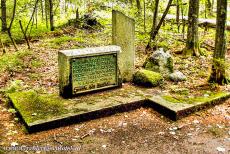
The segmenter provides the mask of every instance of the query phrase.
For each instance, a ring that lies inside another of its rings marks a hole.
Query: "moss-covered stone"
[[[161,73],[163,76],[167,76],[172,73],[173,73],[174,66],[173,65],[173,59],[171,55],[167,52],[164,52],[163,49],[159,49],[161,50],[156,51],[148,58],[147,59],[145,62],[144,67],[147,71],[148,70]]]
[[[152,89],[128,85],[124,85],[123,88],[101,93],[94,94],[90,95],[80,96],[74,99],[64,99],[56,94],[40,94],[33,90],[20,92],[10,93],[8,95],[14,107],[21,117],[25,123],[28,132],[34,132],[48,129],[65,125],[84,121],[101,117],[108,115],[114,114],[118,112],[124,112],[141,107],[152,107],[160,112],[164,110],[164,114],[170,115],[170,119],[178,119],[183,117],[194,112],[207,107],[212,106],[230,97],[230,94],[227,92],[221,92],[215,93],[207,92],[203,93],[200,97],[189,98],[185,96],[181,95],[163,96],[157,95],[153,95]],[[147,73],[156,74],[150,71],[144,70],[139,71],[149,74]]]
[[[134,74],[133,82],[138,85],[150,87],[158,86],[161,82],[162,84],[163,79],[162,75],[159,73],[143,69],[138,71]]]
[[[172,95],[174,96],[167,95],[161,96],[167,101],[173,103],[182,103],[187,104],[200,103],[209,102],[209,101],[224,97],[228,95],[229,95],[229,93],[223,92],[219,92],[215,93],[211,93],[208,97],[202,96],[189,98],[181,95]]]
[[[30,123],[40,119],[47,119],[50,117],[64,113],[68,110],[64,109],[64,100],[56,95],[40,95],[36,92],[32,90],[29,91],[20,92],[12,93],[8,94],[15,108],[21,111],[19,111],[26,123]]]

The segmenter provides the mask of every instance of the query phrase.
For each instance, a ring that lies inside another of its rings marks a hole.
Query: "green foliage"
[[[16,81],[11,81],[8,87],[6,89],[5,87],[5,92],[8,93],[12,93],[17,92],[23,90],[23,82],[20,80],[14,80]]]
[[[213,61],[213,65],[214,69],[219,70],[225,70],[229,68],[230,66],[230,64],[225,61],[225,59],[220,59],[222,58],[215,59],[214,57]]]
[[[28,50],[22,50],[17,52],[11,53],[7,53],[0,57],[0,73],[6,71],[12,72],[13,71],[22,71],[26,66],[26,65],[23,59],[28,56],[32,54],[32,52]]]
[[[15,114],[16,112],[16,110],[12,108],[8,109],[8,112],[11,113]]]
[[[66,35],[68,36],[64,36],[58,37],[50,41],[50,43],[52,43],[56,45],[60,45],[70,41],[73,41],[75,39],[73,37]]]
[[[3,149],[2,150],[0,146],[0,154],[5,154],[6,153]]]

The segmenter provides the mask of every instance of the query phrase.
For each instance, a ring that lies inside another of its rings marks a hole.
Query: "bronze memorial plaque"
[[[72,88],[73,96],[77,94],[91,91],[96,90],[118,86],[117,61],[117,56],[116,52],[111,54],[104,54],[100,55],[83,57],[79,57],[72,59],[71,65],[72,71]]]
[[[121,87],[122,85],[122,80],[119,73],[119,65],[118,61],[120,52],[121,52],[121,47],[113,45],[108,45],[110,46],[106,46],[89,48],[78,49],[62,50],[58,52],[59,81],[59,87],[60,95],[64,98],[71,98],[78,95],[99,90],[104,90],[112,88]]]

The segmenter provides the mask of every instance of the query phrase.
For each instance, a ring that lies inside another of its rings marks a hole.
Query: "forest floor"
[[[57,52],[62,49],[89,47],[111,44],[111,29],[90,32],[86,30],[81,30],[70,27],[66,27],[55,32],[49,33],[44,37],[33,42],[31,51],[26,49],[26,44],[19,45],[20,51],[16,53],[13,48],[9,47],[7,53],[0,57],[0,86],[1,90],[0,103],[0,146],[2,149],[0,153],[14,153],[6,150],[6,147],[13,146],[37,146],[42,147],[47,146],[54,147],[67,146],[76,148],[67,153],[213,153],[230,153],[230,100],[207,110],[200,111],[175,122],[168,119],[151,109],[142,108],[129,112],[121,113],[108,117],[98,119],[32,134],[27,134],[23,125],[13,112],[13,111],[7,103],[7,100],[2,91],[11,91],[17,89],[34,89],[37,91],[45,93],[58,93]],[[188,80],[183,82],[175,83],[165,80],[161,88],[157,87],[160,91],[178,95],[194,96],[203,95],[205,92],[224,89],[230,91],[230,86],[218,86],[214,84],[208,86],[207,81],[210,71],[214,43],[213,30],[206,32],[201,31],[202,41],[201,45],[206,48],[203,56],[184,59],[181,55],[176,53],[184,48],[184,43],[180,41],[182,34],[172,33],[166,30],[166,32],[161,31],[158,40],[159,46],[170,50],[174,57],[175,70],[179,70],[187,76]],[[144,50],[146,42],[141,38],[149,39],[146,36],[138,34],[137,37],[136,68],[141,67],[146,58],[150,53],[146,54]],[[21,153],[44,153],[44,151],[37,150],[35,151],[24,151]],[[11,87],[15,82],[20,84],[16,87]],[[230,60],[230,54],[228,51],[226,59]],[[186,90],[183,95],[179,89]],[[170,30],[170,26],[166,26],[166,29]],[[54,153],[54,151],[49,151],[46,153]],[[63,151],[55,151],[58,153],[63,153]]]

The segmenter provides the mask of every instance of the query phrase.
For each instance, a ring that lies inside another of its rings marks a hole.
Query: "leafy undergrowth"
[[[24,63],[24,59],[27,57],[31,56],[32,54],[32,52],[27,50],[22,50],[22,51],[11,53],[7,53],[0,57],[0,73],[3,72],[8,71],[10,72],[15,71],[19,71],[23,70],[23,69],[28,66],[26,66],[26,63]]]
[[[103,153],[105,149],[100,146],[109,145],[107,149],[113,152],[116,150],[123,153],[125,149],[132,149],[146,150],[143,145],[147,145],[149,149],[155,149],[164,153],[168,153],[168,148],[162,150],[162,147],[173,147],[182,153],[188,149],[191,151],[198,148],[202,150],[201,146],[201,140],[203,145],[207,145],[206,152],[213,153],[216,147],[222,144],[209,145],[211,140],[216,143],[222,143],[214,139],[208,134],[221,135],[223,140],[227,136],[229,129],[229,101],[227,103],[207,111],[203,111],[186,118],[176,123],[172,122],[167,119],[163,118],[156,111],[141,109],[128,113],[117,115],[102,119],[60,128],[31,135],[26,135],[17,119],[8,111],[8,107],[0,102],[1,121],[0,126],[0,145],[7,146],[14,144],[33,146],[37,144],[46,146],[48,145],[59,146],[60,142],[75,146],[83,145],[82,149],[85,153],[96,152]],[[55,32],[32,44],[32,50],[22,56],[19,53],[23,52],[27,47],[23,44],[18,47],[23,51],[14,52],[12,47],[8,50],[6,55],[0,57],[1,68],[0,77],[1,87],[5,87],[6,91],[14,91],[20,88],[21,83],[26,83],[26,89],[32,89],[46,93],[58,93],[58,76],[57,55],[58,49],[65,49],[98,46],[111,44],[111,26],[101,31],[89,32],[85,30],[80,30],[68,27],[60,32]],[[184,73],[187,77],[187,81],[175,83],[167,80],[161,85],[159,93],[170,94],[175,94],[187,97],[192,96],[203,96],[208,93],[214,91],[229,90],[229,86],[218,86],[214,84],[207,84],[207,80],[210,74],[214,41],[213,42],[214,29],[202,34],[201,44],[206,50],[204,55],[200,57],[193,57],[185,59],[177,52],[182,50],[185,44],[181,41],[181,34],[175,33],[169,33],[169,25],[159,34],[157,42],[165,41],[158,46],[170,50],[174,57],[174,68]],[[145,49],[145,43],[148,39],[148,35],[138,33],[136,41],[136,68],[141,67],[146,58]],[[205,127],[209,125],[217,126],[225,132],[223,136],[215,127],[214,129]],[[115,132],[108,132],[106,133],[101,131],[109,128],[113,128]],[[93,137],[98,139],[100,142],[93,140],[88,143],[84,143]],[[8,86],[12,81],[17,81],[13,87]],[[93,130],[96,134],[84,135]],[[227,53],[227,59],[229,62],[229,53]],[[223,124],[226,128],[220,128]],[[173,130],[176,126],[179,130]],[[213,149],[209,152],[211,146]]]
[[[94,31],[90,31],[76,28],[72,26],[61,28],[47,34],[44,38],[37,42],[32,43],[32,50],[27,50],[25,45],[20,45],[21,52],[10,52],[0,57],[0,66],[1,74],[7,72],[11,72],[12,75],[6,77],[4,85],[6,86],[8,81],[16,80],[19,79],[26,83],[32,89],[42,89],[49,93],[58,93],[58,82],[57,51],[64,49],[69,49],[100,46],[111,44],[111,25],[106,22],[105,29]],[[177,53],[182,50],[185,45],[182,34],[178,33],[175,26],[168,23],[162,29],[155,43],[158,48],[162,47],[166,50],[170,51],[174,58],[174,70],[179,70],[187,76],[187,81],[175,83],[168,80],[165,80],[161,87],[163,92],[167,94],[176,94],[196,97],[197,95],[201,96],[204,91],[227,89],[225,87],[221,87],[214,84],[208,84],[207,81],[210,75],[214,43],[213,39],[215,30],[211,29],[205,31],[200,27],[200,38],[202,50],[202,56],[185,58],[180,54]],[[146,58],[154,51],[146,52],[145,47],[148,36],[146,33],[136,32],[136,69],[142,66]],[[229,72],[229,67],[227,72]]]

